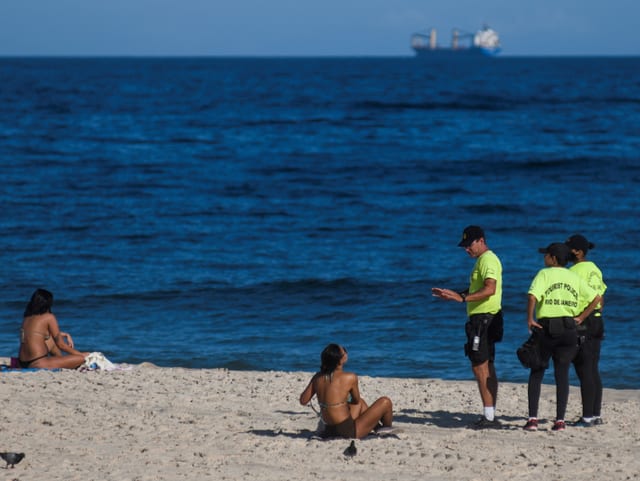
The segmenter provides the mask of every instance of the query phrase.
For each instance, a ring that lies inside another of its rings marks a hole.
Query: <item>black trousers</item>
[[[541,356],[546,366],[549,358],[553,359],[555,381],[556,387],[556,419],[563,420],[565,416],[569,393],[569,371],[571,363],[577,352],[577,335],[575,329],[565,329],[563,333],[556,337],[552,337],[546,329],[541,341]],[[529,417],[538,417],[538,409],[542,382],[546,368],[531,370],[528,385]]]
[[[573,361],[576,373],[580,381],[581,397],[582,399],[583,417],[588,418],[601,415],[602,396],[603,388],[599,370],[599,365],[601,346],[601,339],[585,336],[584,338],[580,337],[580,340],[577,354]]]

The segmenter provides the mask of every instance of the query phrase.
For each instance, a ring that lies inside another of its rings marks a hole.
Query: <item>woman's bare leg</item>
[[[354,420],[361,416],[368,408],[368,406],[366,402],[361,397],[360,402],[361,403],[355,404],[349,404],[349,405],[351,416]]]
[[[52,356],[34,361],[29,367],[35,368],[54,369],[75,369],[84,363],[85,355],[75,354],[69,354],[71,355],[57,356]]]
[[[355,420],[356,430],[356,437],[361,438],[365,437],[377,426],[379,421],[382,421],[383,427],[390,427],[393,421],[392,402],[388,397],[382,397],[377,400]]]

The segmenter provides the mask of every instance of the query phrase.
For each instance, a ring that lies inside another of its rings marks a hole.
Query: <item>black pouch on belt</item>
[[[565,317],[558,317],[556,318],[549,318],[548,330],[550,337],[557,337],[561,336],[564,332],[565,328]]]

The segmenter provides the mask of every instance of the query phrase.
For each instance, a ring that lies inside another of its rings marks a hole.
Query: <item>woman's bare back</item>
[[[56,318],[50,313],[45,313],[24,318],[21,330],[21,342],[19,356],[20,360],[25,362],[48,355],[53,344],[52,335],[50,331],[50,324],[51,318]]]
[[[353,383],[354,374],[340,371],[327,375],[318,375],[315,381],[315,388],[322,413],[322,417],[325,423],[333,425],[338,424],[342,422],[351,416],[349,400]]]

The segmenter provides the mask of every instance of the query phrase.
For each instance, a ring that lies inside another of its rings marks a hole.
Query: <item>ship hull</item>
[[[416,57],[424,59],[435,59],[442,60],[458,58],[472,58],[495,57],[500,53],[500,48],[494,48],[492,49],[475,47],[454,49],[450,48],[436,48],[434,49],[426,47],[426,48],[415,47],[412,49],[416,52]]]

